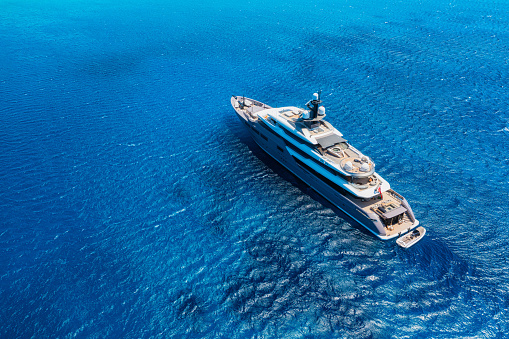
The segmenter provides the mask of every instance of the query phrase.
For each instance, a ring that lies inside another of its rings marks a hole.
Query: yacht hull
[[[299,163],[285,139],[278,135],[267,127],[258,119],[254,119],[242,109],[235,107],[233,97],[232,103],[239,119],[245,126],[254,140],[266,153],[305,183],[333,205],[377,237],[383,240],[389,240],[400,236],[418,226],[419,222],[416,219],[411,226],[405,229],[400,232],[388,235],[383,234],[384,227],[378,218],[369,215],[359,206],[354,202],[327,184],[313,172],[313,170],[301,162]],[[257,103],[255,100],[249,99],[251,101]]]

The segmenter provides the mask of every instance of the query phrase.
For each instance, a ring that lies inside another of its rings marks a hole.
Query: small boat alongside
[[[426,229],[420,226],[421,227],[418,227],[412,231],[407,233],[403,236],[397,239],[396,242],[400,247],[407,248],[411,247],[422,239],[426,233]]]

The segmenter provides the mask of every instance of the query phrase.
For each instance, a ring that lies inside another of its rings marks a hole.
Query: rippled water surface
[[[509,4],[505,1],[317,1],[185,2],[154,0],[142,1],[0,1],[0,309],[0,338],[89,337],[177,337],[232,338],[279,337],[398,338],[507,337],[509,333],[509,214],[509,57]],[[381,242],[345,217],[261,151],[237,119],[228,99],[233,94],[256,98],[270,105],[303,105],[317,89],[321,89],[329,119],[352,144],[376,160],[378,172],[409,200],[417,217],[428,232],[424,239],[408,251],[397,247],[393,241]]]

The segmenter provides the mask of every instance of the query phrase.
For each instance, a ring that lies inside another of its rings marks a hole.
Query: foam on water
[[[487,1],[365,3],[360,1],[275,3],[260,0],[244,4],[226,0],[207,5],[193,1],[180,5],[159,1],[118,3],[105,0],[96,3],[48,1],[28,4],[20,1],[0,2],[0,124],[0,221],[0,337],[260,337],[503,337],[508,334],[509,266],[507,262],[509,181],[508,96],[504,81],[509,71],[506,53],[509,44],[507,4]],[[233,113],[229,95],[246,95],[274,106],[303,104],[315,90],[322,89],[329,120],[356,146],[375,160],[378,170],[409,202],[428,235],[417,245],[407,251],[377,239],[337,211],[258,148]]]

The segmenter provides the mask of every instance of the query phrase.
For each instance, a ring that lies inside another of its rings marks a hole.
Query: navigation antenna
[[[310,115],[309,120],[312,120],[317,118],[318,116],[318,112],[319,106],[322,102],[320,99],[321,94],[321,90],[317,93],[313,93],[314,99],[307,102],[306,105],[310,110]],[[312,106],[309,105],[311,104]]]

